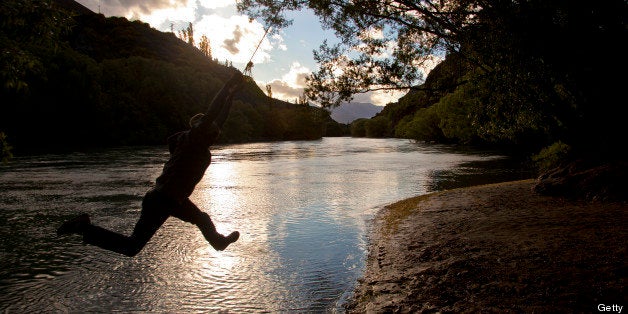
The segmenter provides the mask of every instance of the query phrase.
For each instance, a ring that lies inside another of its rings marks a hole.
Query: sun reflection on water
[[[99,152],[98,156],[52,156],[32,157],[3,168],[0,174],[0,217],[13,225],[2,234],[4,277],[0,305],[9,305],[17,312],[234,312],[327,312],[338,310],[359,277],[366,251],[368,222],[381,205],[426,192],[463,169],[475,169],[472,164],[460,169],[462,163],[477,160],[487,160],[486,156],[462,154],[399,140],[332,138],[319,141],[241,144],[213,148],[214,160],[191,197],[192,201],[211,216],[219,232],[226,234],[238,229],[242,237],[224,251],[215,252],[195,226],[173,218],[168,220],[139,255],[131,259],[76,241],[60,241],[52,236],[54,227],[83,208],[100,224],[129,235],[139,215],[141,197],[160,173],[168,154],[162,148],[126,149]],[[489,168],[480,168],[482,173],[497,171],[492,160]],[[41,228],[32,228],[33,223],[41,223]]]

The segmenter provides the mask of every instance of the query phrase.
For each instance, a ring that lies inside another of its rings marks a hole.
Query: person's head
[[[201,120],[204,116],[204,114],[203,113],[199,113],[195,115],[190,119],[189,124],[190,128],[194,128],[198,126],[201,122]]]
[[[205,133],[210,137],[213,142],[214,141],[220,136],[220,129],[216,124],[214,121],[209,124],[206,123],[206,126],[202,127],[209,133]],[[201,113],[195,115],[189,120],[190,128],[193,128],[200,127],[202,122],[203,122],[202,119],[205,115]]]

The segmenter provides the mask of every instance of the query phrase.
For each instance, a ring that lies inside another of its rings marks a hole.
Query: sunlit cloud
[[[283,51],[287,51],[288,49],[286,45],[285,43],[284,45],[284,40],[282,36],[278,34],[273,34],[270,39],[272,42],[273,46],[278,47],[276,48]]]
[[[292,102],[297,98],[302,96],[307,83],[307,77],[311,74],[311,70],[297,62],[293,62],[288,72],[281,77],[281,79],[276,79],[269,82],[258,82],[258,84],[264,91],[266,85],[270,85],[273,98]],[[370,103],[382,106],[396,101],[408,91],[406,90],[393,90],[391,91],[373,91],[365,93],[356,94],[352,101],[355,102]]]
[[[179,7],[171,7],[160,9],[156,9],[147,14],[143,14],[140,12],[134,10],[130,10],[125,16],[132,20],[140,20],[147,23],[156,28],[158,28],[167,24],[183,25],[187,26],[188,22],[193,22],[195,17],[195,8],[190,6],[181,6]],[[179,27],[174,29],[177,31]]]
[[[406,94],[408,90],[392,90],[388,91],[375,91],[370,93],[370,102],[376,105],[383,106],[387,104],[392,102],[396,102],[399,98]]]
[[[275,34],[270,38],[266,37],[262,40],[265,30],[263,25],[255,20],[249,22],[249,17],[237,14],[235,7],[235,0],[214,0],[210,1],[188,0],[155,0],[151,1],[131,0],[126,1],[118,0],[79,0],[79,2],[94,11],[99,11],[108,16],[122,16],[132,20],[139,20],[147,23],[158,30],[167,32],[171,31],[177,34],[191,23],[193,24],[195,42],[198,43],[203,35],[207,36],[209,40],[213,58],[221,62],[230,61],[236,64],[247,64],[259,42],[259,48],[252,61],[257,64],[271,61],[271,51],[275,49],[284,51],[288,49],[280,34]]]
[[[293,62],[290,67],[289,71],[280,78],[269,82],[258,82],[264,91],[266,85],[270,85],[271,87],[273,98],[292,102],[297,98],[303,95],[304,89],[306,85],[306,78],[311,74],[311,70],[297,62]]]
[[[239,49],[237,46],[239,43],[242,37],[242,33],[241,29],[239,25],[236,25],[236,26],[233,32],[233,36],[232,38],[228,38],[223,41],[223,45],[221,47],[225,48],[228,51],[232,54],[235,55],[239,53]]]
[[[79,2],[93,10],[99,8],[102,13],[106,15],[121,16],[127,17],[132,16],[148,16],[153,14],[158,11],[175,9],[180,8],[189,8],[193,7],[211,9],[215,9],[235,5],[235,0],[214,0],[210,1],[176,0],[153,0],[149,1],[139,0],[79,0]]]
[[[121,16],[126,17],[148,15],[155,11],[172,8],[187,7],[190,1],[188,0],[154,0],[150,1],[136,0],[78,0],[78,2],[95,12],[99,12],[109,16]]]
[[[254,52],[257,45],[262,40],[259,48],[252,61],[257,64],[270,61],[270,52],[274,49],[274,45],[268,37],[263,38],[265,30],[262,24],[254,20],[250,22],[248,17],[235,15],[226,18],[218,15],[209,15],[194,24],[194,31],[195,39],[198,41],[202,35],[206,35],[209,39],[213,57],[220,61],[229,60],[235,63],[240,63],[244,64],[248,62]]]

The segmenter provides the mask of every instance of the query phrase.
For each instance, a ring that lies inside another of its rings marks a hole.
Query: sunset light
[[[628,70],[628,2],[624,0],[585,1],[375,0],[0,0],[0,313],[559,313],[626,312],[628,165],[626,155],[625,74]]]

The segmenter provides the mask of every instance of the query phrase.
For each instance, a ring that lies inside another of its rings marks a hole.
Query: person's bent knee
[[[128,257],[134,257],[142,250],[140,249],[130,249],[132,250],[127,250],[123,252],[124,255]]]
[[[133,257],[137,255],[143,249],[144,245],[141,243],[137,242],[133,242],[133,244],[129,246],[124,250],[121,253],[126,256],[131,257]]]
[[[213,223],[210,217],[207,213],[199,211],[199,212],[189,217],[189,221],[186,221],[193,224],[199,227],[210,225],[213,227]]]

